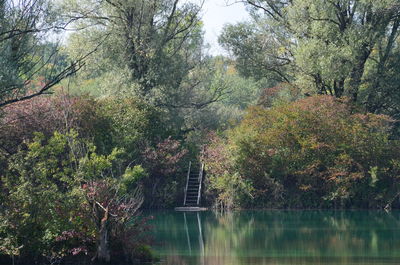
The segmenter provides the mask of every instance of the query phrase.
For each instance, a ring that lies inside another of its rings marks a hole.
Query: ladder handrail
[[[197,205],[201,204],[200,203],[201,191],[202,186],[202,182],[204,167],[204,163],[201,164],[201,169],[199,173],[199,180],[198,178],[199,183],[198,196],[197,201]]]
[[[189,166],[187,175],[187,179],[186,186],[184,192],[184,204],[183,204],[185,207],[186,203],[187,195],[187,191],[188,187],[190,174],[191,166],[191,161],[189,161]]]

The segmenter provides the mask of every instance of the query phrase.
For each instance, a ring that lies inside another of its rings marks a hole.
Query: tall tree
[[[220,99],[224,92],[225,86],[213,86],[211,78],[214,70],[212,59],[207,55],[203,40],[202,25],[199,14],[204,0],[193,1],[173,0],[109,0],[105,1],[97,0],[74,1],[68,0],[69,18],[74,19],[85,18],[75,25],[83,30],[72,35],[69,41],[69,48],[71,56],[76,56],[95,46],[99,46],[99,52],[93,55],[86,68],[80,76],[84,82],[88,80],[102,80],[96,84],[106,87],[103,94],[115,94],[122,91],[122,96],[130,96],[139,97],[153,105],[159,107],[168,112],[172,126],[185,131],[194,129],[194,120],[188,117],[191,110],[201,111],[210,104]],[[110,80],[119,80],[114,83]]]
[[[47,0],[38,0],[34,1],[26,0],[4,0],[0,2],[0,107],[41,95],[47,92],[55,85],[65,78],[75,73],[81,66],[83,62],[83,57],[66,65],[60,64],[60,62],[65,59],[59,56],[60,46],[49,43],[46,43],[50,35],[54,36],[60,31],[65,29],[71,21],[62,20],[52,2]]]
[[[71,11],[70,18],[75,19],[85,17],[85,26],[94,25],[98,27],[91,27],[85,32],[91,32],[91,39],[95,44],[102,35],[108,37],[103,46],[103,56],[110,62],[128,70],[131,80],[139,84],[139,92],[144,96],[150,94],[154,88],[162,86],[170,88],[176,88],[180,86],[186,76],[196,65],[198,60],[203,56],[201,48],[202,44],[202,38],[199,14],[201,5],[175,0],[123,0],[86,0],[82,6],[81,1],[67,2]],[[80,36],[76,36],[71,42],[77,42]]]
[[[228,26],[221,38],[221,42],[239,59],[243,59],[248,49],[245,44],[251,38],[257,42],[251,46],[263,47],[261,63],[257,63],[261,69],[278,73],[284,73],[292,77],[285,80],[304,88],[310,87],[319,94],[329,94],[337,97],[348,96],[355,102],[364,103],[373,99],[375,94],[382,89],[383,74],[394,68],[389,63],[395,55],[396,43],[400,18],[400,1],[396,0],[379,1],[363,0],[256,0],[245,1],[251,8],[256,30],[246,34],[234,35],[236,39],[243,38],[242,42],[234,42],[234,38],[230,37],[234,31],[240,29],[244,25]],[[365,91],[365,84],[371,81],[367,79],[369,71],[374,71],[378,76],[369,87],[369,91]],[[287,70],[288,63],[292,67]],[[268,45],[271,41],[275,45]],[[363,98],[359,98],[361,92]]]

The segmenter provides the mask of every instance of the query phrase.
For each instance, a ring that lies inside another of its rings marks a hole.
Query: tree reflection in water
[[[161,212],[155,213],[154,225],[154,237],[160,244],[155,247],[162,259],[162,264],[175,265],[209,265],[280,264],[336,264],[340,265],[355,264],[396,264],[400,258],[398,250],[400,246],[400,212],[389,213],[366,211],[241,211],[232,213],[218,214],[211,212],[192,213],[172,212]]]

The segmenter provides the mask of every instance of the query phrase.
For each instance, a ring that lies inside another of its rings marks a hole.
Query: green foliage
[[[75,137],[71,135],[62,135],[56,132],[46,145],[43,134],[38,133],[33,142],[27,144],[27,149],[19,151],[10,160],[8,170],[2,173],[1,180],[4,186],[4,190],[7,194],[7,199],[2,203],[6,210],[1,212],[1,219],[4,225],[1,232],[2,236],[10,244],[3,247],[6,252],[14,249],[20,249],[16,256],[27,257],[39,257],[43,255],[51,255],[52,245],[55,241],[56,237],[66,230],[75,229],[74,224],[80,221],[73,208],[80,203],[79,195],[74,190],[78,182],[74,175],[75,170],[72,166],[78,161],[69,155],[68,149],[68,137]]]
[[[247,201],[251,200],[252,196],[253,188],[250,182],[245,180],[240,176],[236,173],[232,174],[234,175],[229,174],[223,175],[216,177],[211,177],[208,181],[209,185],[208,186],[209,192],[218,194],[216,198],[215,197],[214,207],[220,210],[230,210],[242,206],[246,206]]]
[[[107,137],[112,139],[110,145],[105,149],[108,153],[114,147],[123,148],[132,160],[138,157],[141,151],[148,142],[152,143],[157,142],[158,138],[162,138],[168,128],[162,127],[163,123],[162,119],[163,113],[158,109],[149,105],[144,102],[134,98],[117,99],[113,98],[109,98],[105,99],[99,100],[100,106],[100,114],[110,123],[109,131],[103,130],[102,133],[107,134],[99,139],[107,138]]]
[[[253,200],[245,206],[266,207],[313,208],[324,207],[384,207],[396,193],[398,186],[398,169],[395,165],[399,154],[396,142],[389,140],[391,119],[382,115],[356,113],[354,105],[326,96],[320,96],[303,99],[291,104],[285,104],[268,109],[252,108],[239,126],[231,130],[226,144],[221,144],[219,153],[231,154],[216,163],[211,154],[216,152],[212,144],[205,159],[210,168],[211,178],[224,178],[226,174],[239,176],[251,184]],[[227,168],[223,171],[217,171],[222,165]],[[225,183],[221,180],[215,183]],[[231,189],[227,185],[226,190]]]
[[[155,260],[155,255],[153,251],[150,246],[146,245],[139,245],[135,250],[133,254],[133,256],[140,260],[142,262],[151,262]]]
[[[366,0],[303,0],[289,1],[267,0],[247,1],[254,21],[226,26],[219,42],[234,55],[234,61],[223,57],[209,57],[204,52],[202,26],[199,16],[200,6],[184,1],[111,0],[57,1],[59,11],[47,0],[12,6],[0,4],[0,105],[7,99],[19,98],[46,85],[58,72],[66,71],[56,83],[77,70],[81,65],[67,65],[67,61],[92,51],[80,73],[67,85],[77,97],[61,93],[11,105],[0,111],[0,254],[38,261],[44,257],[53,260],[67,255],[88,253],[102,261],[111,257],[103,248],[151,260],[152,254],[139,235],[143,228],[136,217],[144,195],[146,207],[173,207],[182,201],[186,162],[198,158],[209,131],[229,130],[222,136],[211,135],[203,156],[207,171],[205,182],[205,197],[219,209],[246,207],[327,208],[349,207],[380,208],[396,204],[400,182],[399,144],[391,134],[394,121],[387,116],[362,112],[361,104],[370,112],[387,114],[399,118],[399,49],[398,30],[400,23],[397,0],[374,1]],[[82,29],[71,34],[63,54],[54,43],[45,42],[47,34],[64,25],[57,11],[74,21],[70,25]],[[314,93],[331,95],[337,98],[325,96],[306,97]]]
[[[243,75],[257,78],[268,77],[277,81],[288,83],[292,86],[301,89],[303,93],[333,95],[337,97],[347,96],[355,102],[366,105],[369,111],[393,114],[398,108],[399,104],[396,86],[391,82],[396,81],[398,42],[400,20],[397,15],[399,11],[398,0],[378,1],[348,0],[341,1],[315,0],[281,1],[259,0],[257,1],[247,1],[253,21],[226,26],[220,37],[220,42],[227,50],[231,51],[238,64],[238,68]]]
[[[269,86],[274,86],[278,82],[286,82],[291,79],[290,74],[291,67],[289,65],[290,60],[286,58],[287,54],[286,45],[290,44],[288,40],[284,38],[284,34],[278,25],[273,29],[266,23],[273,22],[257,20],[253,23],[243,22],[233,25],[228,24],[224,27],[223,31],[219,37],[219,42],[225,49],[230,51],[234,57],[238,71],[242,76],[255,78],[257,80],[267,79],[270,83]],[[272,29],[276,38],[273,38],[271,33]]]
[[[73,34],[70,39],[69,48],[73,57],[97,47],[96,56],[91,58],[85,75],[91,78],[100,77],[110,71],[118,76],[118,71],[123,71],[126,79],[123,83],[133,83],[137,85],[129,87],[135,89],[138,96],[147,96],[162,92],[171,93],[180,86],[191,70],[197,64],[198,52],[201,52],[202,40],[201,24],[198,15],[200,7],[193,3],[177,1],[165,1],[151,2],[143,0],[111,1],[87,0],[83,1],[65,1],[65,10],[71,14],[80,14],[83,19],[78,20],[77,27],[85,27],[84,31]],[[104,25],[101,27],[93,27],[99,23]],[[104,20],[111,22],[103,24]],[[152,90],[158,87],[157,92]],[[97,44],[102,39],[101,45]]]
[[[75,1],[67,0],[65,4],[65,10],[75,17],[77,13],[83,17],[75,25],[84,29],[69,36],[67,50],[71,58],[77,58],[88,51],[95,49],[94,53],[88,58],[85,66],[71,83],[71,91],[76,94],[88,93],[97,98],[117,97],[121,99],[132,98],[138,99],[162,111],[164,124],[167,128],[165,138],[170,135],[181,139],[186,137],[187,132],[218,126],[219,119],[227,119],[230,111],[225,109],[219,111],[218,119],[210,119],[217,108],[210,105],[222,99],[228,82],[232,85],[235,81],[246,82],[239,78],[226,81],[222,71],[216,67],[213,58],[207,55],[203,42],[203,32],[199,14],[201,6],[193,2],[180,0],[173,1],[121,0],[102,1],[96,0]],[[249,97],[253,100],[254,93],[250,92]],[[235,114],[241,111],[235,108]],[[124,114],[118,117],[127,118]]]
[[[142,152],[142,166],[148,170],[150,177],[143,179],[144,191],[145,196],[147,199],[144,206],[151,207],[157,207],[161,208],[166,207],[172,207],[177,204],[177,199],[182,193],[179,188],[184,186],[183,160],[187,152],[180,142],[169,137],[165,140],[157,144],[155,147],[149,146]]]
[[[120,190],[122,194],[129,193],[133,191],[139,184],[139,181],[143,180],[144,178],[148,177],[148,174],[145,169],[143,169],[141,165],[137,165],[132,168],[128,167],[125,171],[121,178]]]
[[[97,100],[87,96],[75,97],[62,95],[43,97],[33,101],[26,101],[5,108],[4,117],[0,123],[0,139],[2,143],[0,150],[5,154],[4,167],[7,167],[7,161],[9,156],[18,151],[19,146],[25,140],[33,139],[35,130],[43,133],[45,137],[50,137],[54,131],[64,132],[72,128],[77,131],[82,138],[90,140],[94,144],[86,145],[84,149],[89,153],[78,162],[85,176],[80,176],[88,180],[93,179],[107,168],[113,168],[117,175],[131,174],[124,169],[131,166],[134,174],[138,173],[133,165],[142,164],[145,171],[149,173],[149,178],[142,178],[137,180],[140,185],[147,184],[142,187],[146,190],[151,190],[157,179],[161,178],[163,191],[159,196],[149,196],[147,203],[157,199],[159,206],[173,205],[180,192],[179,186],[182,179],[176,176],[177,165],[181,159],[175,159],[180,152],[186,153],[180,142],[171,139],[167,141],[169,135],[176,134],[170,122],[165,117],[167,113],[136,98],[114,98],[110,97]],[[78,150],[77,158],[83,150],[79,143],[75,143],[71,140],[69,144],[75,146],[73,150]],[[171,149],[159,147],[164,141],[171,144]],[[151,150],[151,156],[147,158],[148,150]]]
[[[109,155],[96,155],[94,145],[78,138],[77,132],[72,131],[66,135],[56,132],[49,138],[38,132],[32,142],[26,143],[26,147],[22,148],[8,159],[8,167],[1,173],[2,193],[3,198],[0,214],[0,235],[2,239],[0,247],[0,254],[11,256],[15,256],[21,260],[30,259],[39,260],[46,259],[59,259],[65,256],[94,252],[98,233],[97,223],[92,220],[92,208],[88,198],[96,198],[100,204],[107,205],[97,193],[102,189],[109,194],[113,194],[113,186],[121,186],[125,187],[126,198],[130,198],[130,194],[137,195],[134,190],[137,180],[145,174],[141,166],[126,170],[126,174],[120,177],[112,175],[114,164],[122,152],[116,149]],[[122,208],[133,202],[122,201]],[[109,183],[104,187],[99,184],[95,184],[103,181]],[[118,216],[118,211],[110,208]],[[129,208],[127,212],[138,208]],[[129,216],[121,215],[121,219]]]
[[[206,192],[205,193],[208,200],[213,201],[214,207],[221,210],[228,210],[246,205],[246,202],[251,200],[253,196],[252,194],[254,190],[250,179],[244,179],[241,175],[234,171],[234,167],[231,147],[226,140],[220,138],[212,134],[209,137],[210,143],[203,154],[206,166],[207,177],[205,181]]]
[[[65,21],[66,17],[59,13],[54,1],[44,0],[33,1],[25,0],[18,1],[8,0],[2,0],[0,6],[0,107],[2,107],[21,101],[30,99],[47,93],[62,80],[78,71],[79,65],[82,61],[82,57],[74,62],[69,61],[56,41],[60,32],[72,21]]]

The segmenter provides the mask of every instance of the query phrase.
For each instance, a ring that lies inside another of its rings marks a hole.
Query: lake
[[[153,227],[153,235],[155,242],[154,249],[161,260],[159,264],[174,265],[284,265],[292,264],[301,265],[316,265],[323,264],[334,265],[372,264],[376,265],[391,264],[400,264],[400,212],[396,211],[391,213],[371,211],[241,211],[225,214],[217,214],[210,211],[197,213],[168,211],[151,212],[154,218],[150,223]]]

